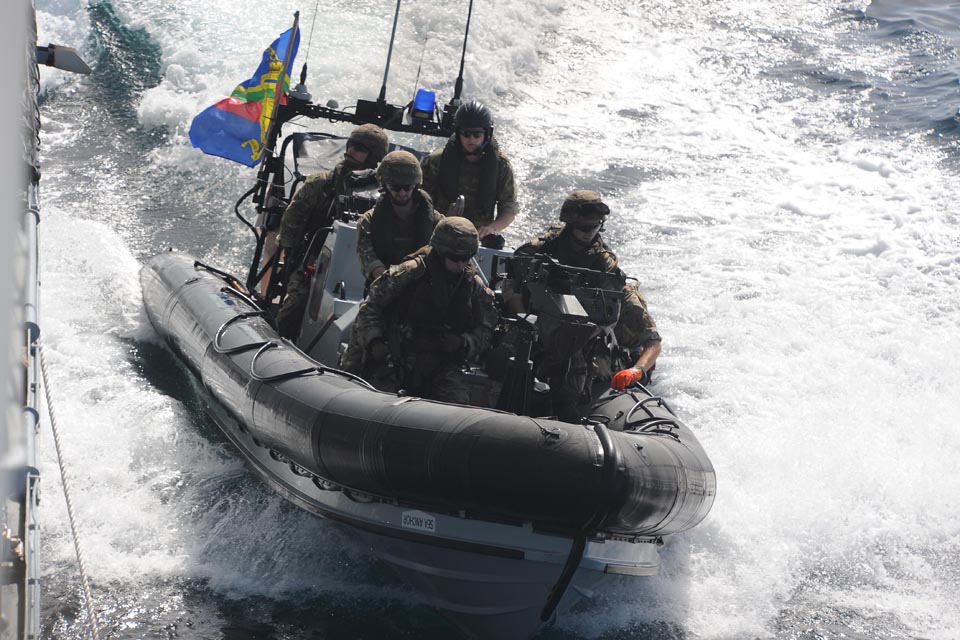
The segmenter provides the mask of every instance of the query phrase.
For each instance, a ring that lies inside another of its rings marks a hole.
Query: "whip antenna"
[[[421,73],[422,67],[422,63],[425,51],[428,38],[425,38],[417,71],[416,80],[415,78],[414,94],[419,87],[419,80]]]
[[[399,14],[401,0],[397,0],[394,20],[391,35],[387,58],[383,81],[379,95],[378,102],[382,104],[386,103],[386,86],[391,60],[392,53]]]
[[[459,104],[463,86],[463,79],[465,59],[469,30],[472,14],[473,0],[469,0],[468,15],[466,25],[458,78],[456,80],[454,97],[450,101],[451,106]]]
[[[314,12],[309,35],[307,49],[304,58],[304,62],[301,69],[299,83],[292,93],[306,100],[310,100],[310,96],[306,89],[305,85],[307,74],[307,63],[311,49],[312,41],[319,4],[319,0],[315,4]]]

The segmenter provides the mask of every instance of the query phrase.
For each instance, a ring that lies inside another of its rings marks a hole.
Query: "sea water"
[[[520,184],[520,216],[505,235],[512,246],[554,221],[565,193],[575,188],[597,189],[612,206],[604,234],[641,285],[664,340],[654,387],[696,431],[718,472],[718,495],[710,517],[663,548],[660,576],[616,583],[542,634],[542,638],[960,638],[960,271],[960,54],[960,4],[927,0],[809,0],[704,2],[700,0],[476,0],[466,59],[464,96],[488,103]],[[373,99],[380,93],[395,3],[386,0],[328,1],[316,7],[248,0],[37,0],[40,41],[76,46],[95,70],[84,79],[43,68],[42,323],[74,503],[101,631],[108,638],[448,638],[454,631],[336,527],[298,510],[256,480],[204,415],[202,399],[186,370],[159,343],[143,312],[137,273],[145,258],[173,246],[243,276],[250,253],[250,232],[233,217],[233,202],[252,185],[254,171],[191,149],[187,134],[192,117],[254,72],[264,48],[301,13],[302,42],[294,76],[306,59],[314,101]],[[420,85],[449,100],[457,74],[467,3],[406,1],[401,8],[386,97],[405,104]],[[44,638],[86,638],[75,556],[52,441],[43,434]]]

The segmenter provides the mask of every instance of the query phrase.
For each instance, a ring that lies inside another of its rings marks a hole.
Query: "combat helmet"
[[[484,104],[476,100],[472,100],[461,105],[456,112],[454,119],[455,128],[459,133],[465,129],[483,129],[485,132],[485,141],[489,141],[493,132],[493,121],[491,112]]]
[[[477,229],[469,219],[463,217],[453,216],[443,218],[435,227],[429,243],[434,250],[445,256],[472,256],[476,254],[480,245]]]
[[[377,177],[382,185],[407,185],[411,184],[419,186],[422,182],[422,170],[419,162],[413,154],[404,150],[395,150],[385,155],[377,168]]]
[[[384,157],[387,153],[389,148],[389,142],[386,134],[382,128],[376,125],[367,123],[356,127],[351,133],[348,139],[348,143],[356,143],[361,145],[367,149],[369,153],[367,158],[366,165],[371,168],[375,167]]]
[[[609,207],[603,202],[599,193],[588,190],[574,190],[564,201],[560,211],[559,220],[565,223],[577,223],[602,222],[610,212]]]

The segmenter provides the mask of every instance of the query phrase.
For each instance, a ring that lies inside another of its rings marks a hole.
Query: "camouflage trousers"
[[[287,292],[277,316],[277,322],[280,335],[295,341],[299,334],[303,318],[309,298],[311,279],[302,269],[297,269],[291,276],[287,285]]]
[[[465,380],[465,374],[459,363],[435,353],[412,354],[404,357],[404,366],[402,370],[393,363],[381,363],[373,362],[368,351],[352,336],[339,366],[344,370],[359,375],[380,391],[395,393],[402,389],[408,395],[457,404],[469,404],[470,392]]]
[[[590,394],[595,381],[604,380],[608,382],[614,369],[619,363],[619,357],[614,357],[603,334],[592,337],[584,343],[562,327],[550,335],[542,337],[543,349],[543,356],[539,364],[538,377],[547,381],[551,389],[551,399],[554,410],[560,419],[568,421],[579,421],[579,406],[591,402]]]

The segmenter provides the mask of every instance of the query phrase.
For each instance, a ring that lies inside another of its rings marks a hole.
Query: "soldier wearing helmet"
[[[478,233],[470,221],[461,217],[446,217],[437,224],[428,244],[399,264],[392,266],[370,286],[369,295],[361,305],[352,330],[350,343],[341,363],[344,369],[364,376],[381,390],[394,391],[403,388],[409,394],[449,402],[465,404],[470,400],[462,366],[466,361],[475,360],[488,349],[498,319],[493,293],[484,284],[471,262],[479,247]]]
[[[428,195],[419,189],[422,179],[421,167],[416,157],[408,151],[398,150],[385,155],[377,170],[377,176],[381,186],[381,195],[374,207],[363,214],[357,224],[357,250],[362,272],[369,283],[378,278],[389,266],[400,263],[403,259],[428,243],[435,227],[442,216],[434,210],[432,201]]]
[[[283,215],[277,240],[286,257],[287,268],[291,268],[286,296],[277,318],[280,334],[293,340],[297,337],[309,295],[309,277],[302,267],[313,264],[323,243],[311,241],[319,230],[330,226],[337,215],[341,213],[338,209],[341,195],[345,195],[356,189],[365,187],[374,180],[372,171],[388,152],[389,144],[385,131],[374,124],[364,124],[355,128],[347,139],[344,157],[331,171],[323,171],[308,177],[292,198]]]
[[[619,321],[613,331],[620,348],[630,354],[626,358],[613,359],[601,335],[573,354],[563,347],[570,342],[562,335],[542,336],[545,355],[541,370],[549,382],[555,411],[563,418],[570,420],[578,418],[576,402],[587,390],[594,378],[610,378],[614,369],[621,369],[612,375],[611,387],[621,390],[637,381],[647,383],[661,349],[661,339],[654,320],[647,310],[647,304],[636,283],[627,283],[626,277],[620,269],[618,258],[601,237],[601,230],[610,210],[596,191],[575,190],[566,197],[560,209],[559,218],[563,224],[551,226],[546,232],[519,247],[514,254],[527,255],[546,254],[565,265],[618,275],[622,283],[623,297]],[[504,287],[505,302],[513,312],[522,310],[522,298],[507,282]]]
[[[454,120],[456,130],[442,149],[436,150],[422,161],[424,176],[423,188],[433,199],[438,211],[447,215],[460,194],[465,200],[462,215],[474,222],[484,246],[502,248],[503,238],[499,234],[514,220],[517,210],[516,186],[511,163],[501,150],[493,134],[493,121],[489,108],[477,101],[469,101],[458,108]]]

